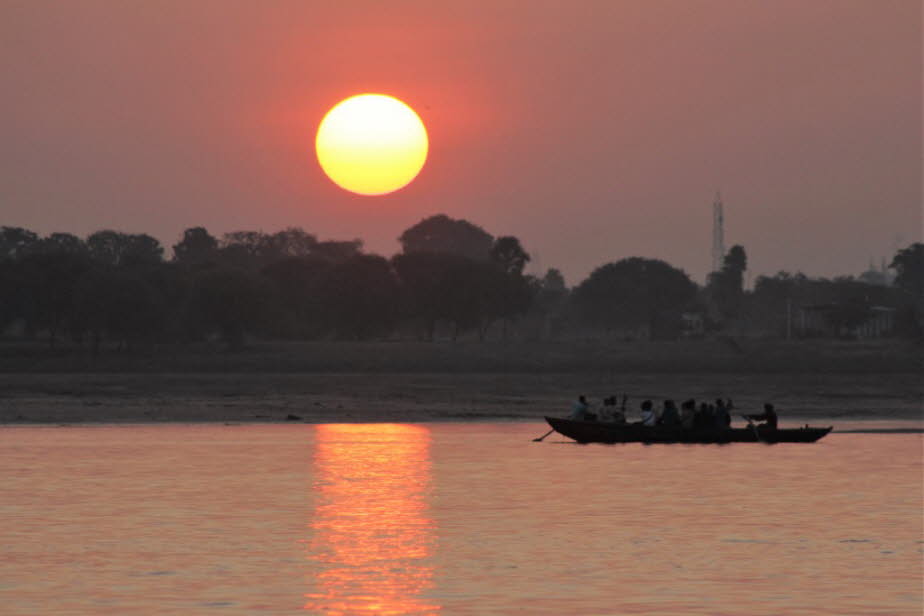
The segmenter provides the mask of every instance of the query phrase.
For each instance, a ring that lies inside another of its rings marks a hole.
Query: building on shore
[[[793,335],[802,338],[812,337],[825,338],[847,338],[870,339],[887,337],[893,334],[895,329],[895,309],[887,306],[851,306],[835,303],[801,305],[793,326]]]

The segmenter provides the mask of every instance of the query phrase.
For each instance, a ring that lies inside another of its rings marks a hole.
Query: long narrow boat
[[[813,427],[770,429],[752,426],[722,430],[686,430],[678,428],[650,427],[634,424],[617,424],[605,422],[576,420],[548,417],[544,417],[550,426],[557,432],[580,443],[673,443],[720,444],[736,442],[787,443],[811,443],[819,440],[831,431],[832,427]]]

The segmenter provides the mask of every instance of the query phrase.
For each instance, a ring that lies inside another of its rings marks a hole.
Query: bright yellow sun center
[[[428,137],[421,119],[409,106],[396,98],[379,94],[362,94],[345,99],[332,108],[321,121],[316,138],[316,151],[320,165],[329,178],[344,189],[363,195],[380,195],[397,190],[407,185],[418,175],[426,160],[428,149]]]

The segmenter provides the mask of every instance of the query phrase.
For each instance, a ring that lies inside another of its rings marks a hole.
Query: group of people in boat
[[[730,399],[716,399],[714,403],[702,402],[697,405],[696,400],[691,398],[681,403],[679,409],[674,400],[665,399],[661,409],[656,409],[652,400],[645,400],[640,404],[641,416],[639,421],[631,422],[627,420],[625,408],[626,396],[623,396],[621,405],[617,407],[617,396],[611,396],[603,399],[602,403],[593,411],[584,395],[580,395],[573,403],[570,419],[582,421],[598,421],[612,423],[619,425],[640,425],[644,426],[694,430],[723,430],[731,428],[731,412],[734,406]],[[757,428],[777,429],[778,418],[773,405],[768,403],[764,405],[764,413],[743,416],[749,420],[764,422]]]

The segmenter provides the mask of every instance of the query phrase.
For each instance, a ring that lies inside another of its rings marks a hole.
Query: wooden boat
[[[544,417],[550,426],[557,432],[580,443],[673,443],[718,444],[737,442],[758,442],[770,444],[781,443],[811,443],[819,440],[831,431],[832,427],[813,427],[768,429],[754,426],[721,430],[686,430],[679,428],[657,427],[648,427],[636,424],[618,424],[605,422],[576,420],[550,417]]]

